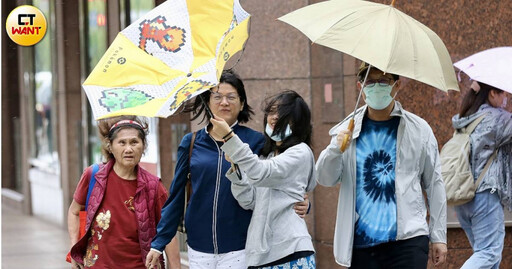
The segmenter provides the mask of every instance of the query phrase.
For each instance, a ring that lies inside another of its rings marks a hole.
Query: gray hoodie
[[[498,153],[477,190],[477,192],[481,192],[490,189],[498,192],[503,203],[508,209],[512,211],[512,179],[511,175],[512,147],[510,142],[512,141],[512,114],[501,108],[495,108],[487,104],[482,104],[476,113],[466,117],[460,118],[458,114],[453,117],[452,121],[454,129],[464,128],[477,118],[484,114],[488,114],[477,126],[470,136],[471,142],[471,165],[474,178],[478,178],[484,167],[487,161],[495,150],[498,149]]]
[[[232,183],[232,193],[244,209],[252,209],[253,213],[248,231],[248,237],[246,243],[247,266],[258,266],[273,262],[299,251],[315,251],[304,220],[295,213],[293,207],[296,202],[302,201],[305,193],[313,190],[316,185],[314,174],[314,156],[309,146],[303,143],[291,147],[275,157],[272,153],[266,158],[260,158],[250,150],[249,146],[241,141],[238,137],[234,136],[222,146],[223,151],[237,164],[242,172],[242,180],[238,178],[235,173],[228,171],[226,176]]]

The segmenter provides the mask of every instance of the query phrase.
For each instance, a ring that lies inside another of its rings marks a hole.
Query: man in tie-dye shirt
[[[355,111],[355,125],[353,133],[347,130],[350,116],[329,131],[332,138],[330,145],[322,152],[316,166],[318,183],[329,187],[341,182],[334,242],[334,256],[339,264],[352,268],[426,268],[428,262],[429,240],[432,244],[432,262],[438,267],[445,262],[447,250],[446,245],[446,199],[444,186],[440,173],[440,164],[437,142],[430,127],[424,120],[413,114],[404,110],[394,99],[401,85],[398,75],[386,73],[373,67],[368,70],[368,65],[364,63],[360,67],[358,87],[367,105]],[[344,152],[339,149],[346,134],[350,137],[348,146]],[[430,222],[426,222],[427,206],[430,211]],[[428,205],[423,198],[423,191],[427,194]]]

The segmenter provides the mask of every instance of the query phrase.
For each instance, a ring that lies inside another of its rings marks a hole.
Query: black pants
[[[418,237],[381,244],[373,247],[365,248],[353,249],[351,268],[370,269],[405,268],[416,269],[423,269],[427,268],[429,245],[429,240],[427,236],[418,236]]]

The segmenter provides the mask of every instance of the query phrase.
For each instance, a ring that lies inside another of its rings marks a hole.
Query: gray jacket
[[[512,141],[512,114],[501,108],[495,108],[487,104],[482,104],[477,112],[467,117],[460,118],[458,114],[453,117],[452,121],[454,129],[464,128],[477,118],[484,114],[488,114],[477,126],[470,136],[471,142],[471,165],[474,178],[477,179],[482,171],[488,160],[494,151],[498,150],[497,156],[489,168],[476,192],[481,192],[490,189],[498,192],[504,205],[511,210],[512,208],[512,203],[511,152],[510,142]]]
[[[234,136],[222,146],[223,151],[231,158],[234,163],[238,164],[243,175],[241,180],[232,172],[228,171],[226,177],[232,181],[232,193],[244,209],[252,209],[253,213],[248,231],[248,237],[246,243],[246,254],[248,267],[262,265],[278,260],[298,251],[315,251],[304,220],[295,213],[293,207],[296,202],[302,201],[306,192],[312,191],[316,184],[314,176],[314,156],[310,148],[306,144],[302,143],[289,148],[284,152],[275,157],[271,153],[267,159],[261,159],[251,151],[248,145],[243,143],[238,137]]]
[[[430,235],[430,242],[446,243],[446,197],[444,184],[441,177],[439,152],[437,142],[430,127],[424,120],[413,114],[404,110],[396,100],[391,116],[400,116],[400,121],[397,134],[397,147],[395,175],[395,189],[397,212],[397,241],[423,235]],[[350,267],[352,255],[354,229],[354,225],[358,218],[355,208],[356,188],[356,146],[363,118],[366,113],[366,105],[356,111],[355,120],[355,126],[351,143],[342,155],[336,141],[336,137],[339,132],[347,129],[351,115],[331,129],[329,133],[332,137],[330,145],[321,153],[316,165],[317,180],[321,185],[333,186],[341,182],[334,238],[334,254],[336,262],[344,266]],[[428,224],[426,220],[427,210],[423,196],[422,189],[426,192],[430,214],[430,220]]]

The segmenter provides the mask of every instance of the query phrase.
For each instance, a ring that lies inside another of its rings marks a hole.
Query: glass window
[[[120,13],[121,28],[124,28],[131,24],[151,10],[155,6],[154,1],[126,0],[121,0],[120,5],[121,15]]]
[[[34,0],[33,5],[39,8],[44,14],[46,18],[48,27],[46,35],[39,43],[34,46],[34,117],[35,150],[33,154],[34,159],[33,164],[43,166],[56,172],[58,163],[57,153],[55,145],[55,134],[53,126],[55,126],[55,114],[54,95],[54,79],[52,71],[53,62],[52,57],[53,55],[52,42],[54,42],[53,31],[51,20],[51,0]]]
[[[107,49],[108,45],[107,36],[106,0],[87,0],[84,9],[86,13],[84,23],[85,33],[84,37],[85,41],[85,46],[84,48],[86,57],[85,62],[85,73],[87,77],[99,61]],[[87,165],[102,161],[101,148],[101,141],[99,137],[97,128],[96,121],[93,117],[91,109],[89,104],[87,104],[87,118],[89,122],[88,127],[87,139],[89,154],[88,153],[89,159]]]

